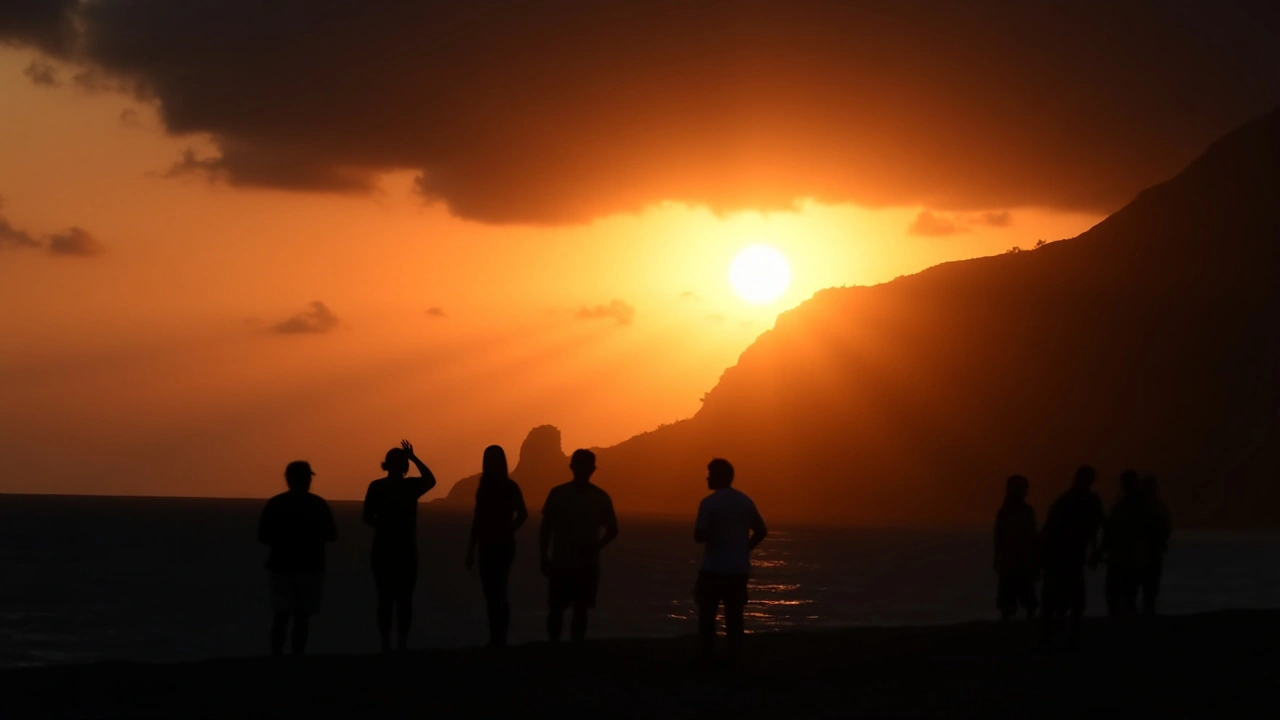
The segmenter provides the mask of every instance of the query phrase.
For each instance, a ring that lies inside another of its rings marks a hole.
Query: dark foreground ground
[[[1165,618],[1122,634],[1102,620],[1088,622],[1079,651],[1035,652],[1033,628],[977,623],[943,627],[879,628],[764,634],[748,637],[748,652],[738,670],[696,670],[691,662],[692,639],[596,641],[577,649],[534,644],[496,652],[480,649],[415,651],[402,656],[331,656],[231,659],[172,665],[125,663],[6,670],[0,673],[0,717],[417,717],[769,718],[897,716],[1066,717],[1144,715],[1224,717],[1271,716],[1280,708],[1280,611],[1234,611]]]

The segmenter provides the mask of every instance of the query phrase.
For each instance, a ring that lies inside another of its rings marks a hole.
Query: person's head
[[[1096,471],[1092,466],[1086,465],[1082,465],[1075,472],[1073,483],[1073,487],[1080,490],[1086,490],[1090,488],[1096,479]]]
[[[1006,495],[1020,500],[1025,500],[1029,487],[1029,482],[1024,476],[1018,475],[1014,475],[1007,478],[1006,485]]]
[[[734,478],[734,468],[727,460],[719,458],[714,458],[707,466],[708,474],[707,479],[708,487],[713,490],[721,489],[730,487]]]
[[[307,461],[295,461],[288,464],[285,471],[285,478],[287,486],[291,491],[302,492],[307,492],[309,491],[314,473]]]
[[[572,454],[570,462],[570,468],[573,474],[575,480],[588,480],[592,475],[596,469],[596,458],[594,453],[589,450],[583,449],[578,449]]]
[[[391,475],[403,476],[408,473],[409,465],[409,461],[407,453],[401,448],[397,447],[387,451],[385,458],[381,466],[384,471]]]
[[[1119,485],[1122,495],[1127,497],[1134,496],[1140,491],[1140,479],[1138,474],[1134,470],[1126,469],[1121,474],[1119,480]]]
[[[502,447],[492,444],[485,449],[483,454],[481,484],[509,479],[509,472],[507,458]]]

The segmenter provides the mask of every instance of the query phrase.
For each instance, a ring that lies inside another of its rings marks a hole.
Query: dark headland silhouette
[[[874,525],[986,525],[1004,479],[1013,471],[1031,479],[1031,504],[1046,509],[1083,461],[1099,469],[1098,491],[1110,505],[1120,469],[1133,466],[1160,478],[1161,495],[1185,526],[1273,527],[1280,523],[1280,220],[1280,114],[1279,109],[1224,136],[1176,177],[1141,193],[1134,201],[1082,235],[1022,252],[945,264],[877,286],[828,289],[785,314],[727,370],[695,416],[600,450],[598,484],[609,489],[620,512],[679,513],[696,504],[704,491],[701,473],[706,457],[731,456],[757,502],[776,518]],[[552,431],[539,427],[525,443],[516,475],[531,498],[567,478],[563,463],[526,462],[525,452],[541,447]],[[454,491],[469,498],[475,486]]]

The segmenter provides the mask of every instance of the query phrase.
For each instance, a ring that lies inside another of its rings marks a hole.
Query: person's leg
[[[702,658],[709,660],[713,655],[716,632],[717,615],[720,599],[711,585],[710,580],[706,572],[700,571],[695,587],[695,600],[698,610],[698,624]]]
[[[493,579],[493,592],[496,597],[495,607],[492,612],[491,629],[491,641],[495,647],[506,647],[510,622],[509,578],[514,552],[514,548],[507,548],[502,557],[502,563],[495,571]]]
[[[1143,575],[1141,586],[1142,596],[1142,611],[1145,616],[1152,617],[1156,615],[1156,606],[1162,575],[1163,557],[1156,557]]]
[[[479,551],[479,570],[486,607],[489,630],[489,646],[494,647],[505,645],[506,629],[506,620],[503,616],[510,611],[506,606],[506,579],[509,568],[503,560],[500,548],[481,547]]]
[[[299,612],[293,615],[292,650],[295,655],[304,653],[308,639],[309,633],[309,615],[305,613]]]
[[[1069,645],[1072,649],[1077,648],[1086,601],[1086,588],[1084,574],[1084,567],[1074,569],[1070,577],[1070,584],[1068,596],[1069,602]]]
[[[576,572],[572,619],[571,624],[571,639],[576,644],[584,641],[588,623],[588,614],[590,609],[594,608],[597,594],[599,577],[598,568],[592,567]]]
[[[1108,618],[1115,618],[1122,614],[1123,594],[1121,574],[1113,561],[1107,565],[1104,581],[1104,596],[1107,607]]]
[[[271,632],[271,651],[273,656],[278,656],[283,654],[284,647],[287,634],[290,613],[286,610],[274,610]]]
[[[397,639],[396,649],[401,652],[408,649],[408,639],[413,623],[413,602],[416,585],[418,565],[416,552],[403,558],[399,569],[395,599]]]
[[[997,607],[1000,613],[1001,622],[1006,622],[1017,613],[1017,600],[1015,584],[1012,572],[1002,572],[998,574]]]
[[[564,601],[565,591],[565,579],[561,572],[553,569],[548,578],[548,614],[546,624],[549,642],[556,645],[560,642],[563,626],[563,616],[566,605]]]
[[[390,571],[386,564],[375,559],[373,567],[377,597],[377,620],[381,649],[383,653],[391,651],[391,629],[394,606],[394,598],[393,585]]]
[[[1034,572],[1027,572],[1022,575],[1020,594],[1020,601],[1022,606],[1026,612],[1027,619],[1031,620],[1035,618],[1039,605],[1036,591],[1035,582],[1036,578]]]
[[[727,662],[733,665],[740,653],[745,636],[744,612],[747,599],[746,595],[747,577],[734,575],[721,578],[724,585],[722,592],[724,600],[727,647]]]

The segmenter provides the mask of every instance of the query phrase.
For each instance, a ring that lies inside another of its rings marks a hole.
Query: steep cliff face
[[[531,512],[536,513],[551,487],[557,484],[568,481],[571,477],[568,467],[569,461],[562,448],[561,432],[553,425],[542,425],[531,430],[521,445],[515,467],[511,471],[511,476],[519,484]],[[447,497],[437,502],[443,507],[468,509],[472,506],[481,475],[477,474],[460,481],[451,489]],[[508,455],[508,462],[514,459]]]
[[[1125,466],[1156,474],[1182,523],[1223,526],[1276,526],[1280,519],[1280,115],[1274,112],[1226,136],[1176,178],[1144,192],[1134,202],[1081,236],[1026,252],[946,264],[880,286],[830,289],[784,315],[726,371],[695,417],[600,451],[599,483],[611,490],[620,509],[689,513],[704,489],[705,464],[713,456],[726,456],[738,467],[741,486],[774,515],[859,524],[986,524],[1000,497],[1003,477],[1016,472],[1031,476],[1034,500],[1043,508],[1081,462],[1098,466],[1104,496],[1114,493],[1114,478]]]

